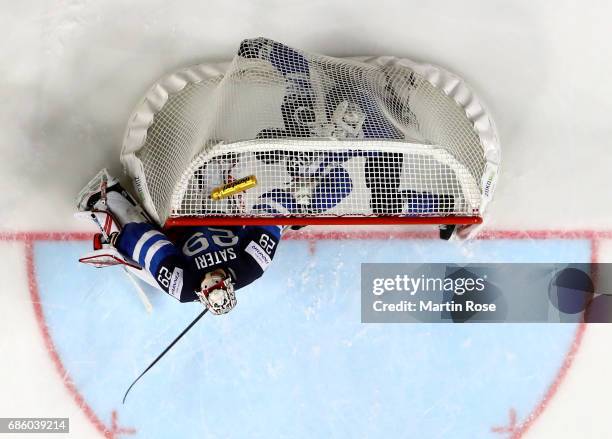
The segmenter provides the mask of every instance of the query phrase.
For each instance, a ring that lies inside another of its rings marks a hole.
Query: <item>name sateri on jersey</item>
[[[201,255],[194,258],[195,263],[198,269],[204,269],[210,266],[217,265],[223,262],[227,262],[236,259],[237,256],[235,252],[234,248],[228,248],[226,249],[212,252]]]

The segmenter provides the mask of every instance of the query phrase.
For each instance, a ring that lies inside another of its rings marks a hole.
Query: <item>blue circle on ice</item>
[[[491,437],[491,426],[506,424],[511,407],[522,420],[529,415],[556,376],[576,333],[577,325],[481,324],[360,324],[360,262],[417,262],[478,261],[543,262],[589,260],[588,241],[549,240],[540,242],[504,240],[476,242],[467,249],[443,241],[399,240],[326,240],[313,243],[301,240],[284,241],[264,278],[238,293],[238,307],[225,317],[206,316],[133,389],[124,407],[120,399],[131,382],[201,310],[200,304],[181,304],[161,293],[150,295],[155,311],[148,316],[121,269],[94,269],[75,262],[89,246],[82,242],[48,242],[35,244],[36,273],[45,320],[62,363],[90,407],[102,421],[110,425],[112,412],[117,409],[120,423],[138,429],[137,437],[154,438],[385,437]]]

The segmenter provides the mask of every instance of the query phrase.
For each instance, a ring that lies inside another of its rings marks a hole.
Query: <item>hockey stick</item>
[[[167,346],[165,350],[159,354],[143,372],[134,380],[125,393],[122,402],[124,405],[129,392],[132,388],[157,362],[178,342],[208,311],[208,308],[205,308],[180,334],[173,340],[171,344]]]
[[[128,267],[123,266],[123,269],[136,291],[147,313],[152,313],[153,307],[151,303],[146,294],[142,288],[138,283],[138,282],[129,271]]]

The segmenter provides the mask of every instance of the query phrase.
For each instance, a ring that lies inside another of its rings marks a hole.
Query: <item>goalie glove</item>
[[[196,293],[199,299],[213,314],[217,315],[226,314],[234,308],[237,302],[234,287],[230,277],[222,270],[216,270],[206,274],[201,284],[201,291]]]
[[[134,262],[129,260],[119,253],[115,247],[113,242],[107,242],[101,233],[99,233],[94,235],[93,243],[94,245],[94,250],[87,253],[79,259],[79,262],[99,268],[101,268],[118,265],[123,265],[137,270],[141,270],[141,267]],[[118,233],[116,232],[109,237],[113,241],[117,238]]]

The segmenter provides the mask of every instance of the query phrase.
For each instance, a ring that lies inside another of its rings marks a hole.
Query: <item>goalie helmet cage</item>
[[[459,77],[438,67],[393,57],[334,58],[296,50],[265,38],[244,40],[232,62],[221,64],[203,64],[180,70],[163,78],[149,90],[129,120],[120,157],[146,210],[160,226],[273,224],[278,225],[349,224],[479,224],[494,187],[500,156],[496,128],[481,102]],[[210,194],[223,185],[247,177],[256,182],[256,187],[218,199]]]

